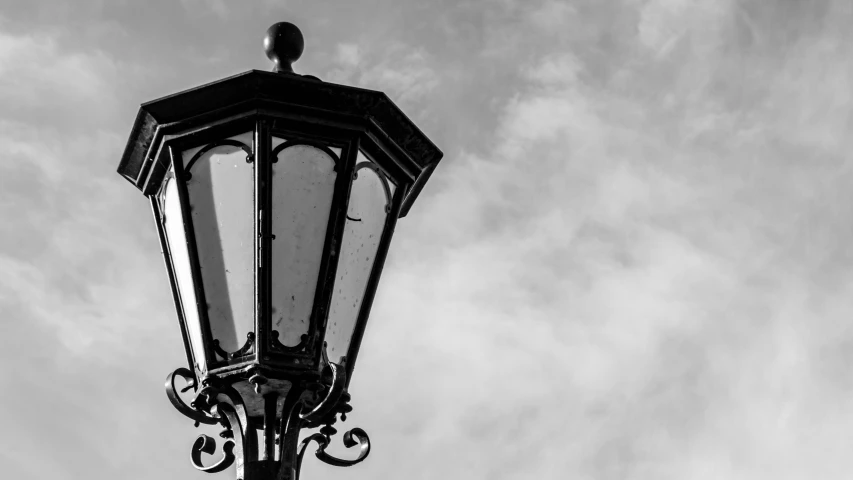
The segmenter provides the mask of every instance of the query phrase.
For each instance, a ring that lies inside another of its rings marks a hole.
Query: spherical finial
[[[274,64],[274,71],[279,72],[294,73],[291,64],[300,58],[304,48],[304,39],[300,30],[294,25],[288,22],[280,22],[271,26],[267,31],[264,40],[264,46],[267,56]]]

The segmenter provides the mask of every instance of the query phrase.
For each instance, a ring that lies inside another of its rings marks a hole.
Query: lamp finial
[[[273,71],[281,73],[293,73],[292,64],[301,57],[304,47],[304,39],[302,34],[298,27],[291,23],[287,22],[280,22],[272,25],[267,31],[264,40],[264,46],[267,57],[273,62],[274,66]]]

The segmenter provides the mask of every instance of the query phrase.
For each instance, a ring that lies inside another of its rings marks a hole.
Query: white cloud
[[[520,25],[493,12],[464,18],[469,33],[506,32],[505,43],[484,41],[480,51],[456,52],[471,81],[455,98],[486,99],[470,119],[489,134],[456,144],[440,142],[447,155],[412,215],[400,221],[352,386],[354,413],[346,424],[367,427],[376,444],[370,460],[344,473],[367,478],[434,476],[436,471],[472,478],[764,479],[847,478],[853,467],[844,446],[853,421],[850,408],[853,276],[849,143],[849,43],[843,31],[814,29],[783,30],[773,15],[747,14],[754,36],[768,41],[739,44],[731,35],[730,3],[634,2],[575,2],[570,9],[551,3]],[[163,420],[150,453],[180,474],[184,459],[173,451],[193,435],[153,386],[159,373],[183,359],[151,222],[143,199],[111,171],[126,132],[80,135],[71,129],[50,135],[26,118],[26,104],[72,111],[85,102],[108,109],[116,83],[108,60],[94,54],[65,56],[54,42],[7,36],[0,45],[0,66],[11,77],[0,81],[0,98],[23,114],[0,123],[0,143],[11,160],[0,165],[0,216],[8,219],[0,235],[0,304],[12,319],[4,347],[35,366],[31,373],[11,362],[7,379],[32,394],[3,401],[30,414],[66,407],[55,425],[12,423],[17,444],[12,469],[37,477],[74,474],[80,452],[130,466],[133,459],[119,447],[143,442],[153,431],[141,426]],[[436,45],[389,33],[383,50],[362,42],[329,47],[346,82],[385,90],[417,117],[447,80]],[[100,420],[89,432],[91,448],[56,448],[50,463],[31,462],[55,429],[65,438],[76,435],[77,419]],[[58,94],[48,70],[58,64],[76,86]],[[342,475],[306,459],[306,476]],[[25,348],[20,337],[50,340],[51,351]],[[450,115],[440,121],[465,133],[473,131]],[[114,381],[95,381],[88,370],[95,364]],[[552,42],[565,20],[571,43]],[[91,392],[99,392],[98,409],[84,408]],[[135,470],[127,475],[150,476],[167,465],[159,462],[149,473]],[[34,48],[46,57],[32,62],[23,51]],[[773,38],[797,38],[773,51]],[[44,404],[58,392],[69,401]],[[781,16],[781,6],[763,6]],[[105,473],[120,468],[106,461]]]
[[[525,70],[524,74],[527,78],[541,83],[546,86],[559,86],[575,84],[578,80],[577,76],[582,67],[578,59],[571,55],[566,54],[551,57],[540,61],[530,69]]]
[[[543,4],[532,10],[530,16],[532,23],[538,27],[546,30],[555,32],[566,28],[571,22],[572,17],[576,17],[578,13],[577,7],[568,2],[557,0],[546,0]]]
[[[346,67],[352,68],[358,66],[360,62],[360,50],[358,45],[346,43],[336,45],[336,56],[335,58],[336,62]]]
[[[30,322],[36,322],[57,332],[64,347],[78,355],[98,357],[119,346],[125,335],[141,334],[152,324],[140,321],[129,327],[115,321],[115,316],[137,317],[146,309],[144,297],[123,295],[128,284],[134,283],[133,270],[147,272],[140,268],[141,257],[125,255],[128,248],[137,248],[136,232],[124,230],[130,225],[119,209],[137,204],[146,216],[144,201],[131,202],[127,186],[114,178],[114,166],[124,145],[124,139],[106,129],[115,110],[120,87],[115,62],[100,52],[82,53],[64,51],[50,35],[24,36],[0,34],[0,146],[9,160],[0,165],[0,215],[7,220],[0,225],[0,262],[3,266],[0,278],[7,296],[6,304],[15,300],[26,306]],[[140,220],[148,227],[148,218]]]
[[[731,20],[733,3],[727,0],[710,3],[693,0],[651,0],[642,7],[640,20],[638,26],[638,39],[659,58],[667,55],[678,41],[686,35],[690,37],[693,43],[692,47],[695,52],[706,52],[720,45],[718,35],[724,24]]]
[[[413,104],[423,99],[440,85],[440,77],[432,68],[430,55],[423,49],[413,48],[396,44],[385,53],[382,59],[364,70],[359,79],[359,83],[370,88],[384,91],[402,105]]]
[[[404,108],[409,108],[420,103],[438,87],[442,77],[433,69],[431,56],[422,48],[417,48],[399,43],[386,44],[380,47],[345,43],[336,45],[334,60],[336,67],[327,71],[323,78],[333,82],[351,84],[370,89],[383,91]]]
[[[186,10],[192,12],[196,12],[199,10],[207,10],[209,11],[221,19],[227,19],[230,13],[229,7],[225,0],[180,0],[181,3]]]
[[[109,96],[112,91],[115,80],[115,70],[112,61],[100,53],[85,54],[61,52],[53,38],[46,36],[33,37],[25,36],[14,36],[0,33],[0,105],[7,109],[40,108],[46,104],[65,104],[70,100],[81,103],[86,102],[103,105],[114,103]]]
[[[117,207],[137,204],[139,214],[146,215],[145,203],[141,197],[132,203],[128,186],[105,178],[113,173],[111,168],[93,172],[88,159],[103,157],[103,153],[121,151],[122,141],[113,135],[97,134],[70,140],[43,134],[36,129],[0,120],[0,144],[13,154],[13,162],[0,167],[0,173],[8,183],[0,203],[0,214],[9,220],[0,227],[3,239],[0,243],[0,279],[7,302],[16,300],[27,306],[32,317],[29,321],[41,323],[56,331],[62,344],[75,354],[97,356],[105,355],[105,349],[120,348],[123,337],[143,334],[153,324],[141,321],[130,325],[115,321],[115,316],[130,318],[139,317],[147,309],[145,297],[152,295],[168,298],[163,288],[140,295],[124,295],[127,286],[135,283],[154,285],[159,284],[146,276],[155,273],[141,266],[149,263],[137,255],[127,255],[127,249],[140,248],[135,232],[126,230],[128,224]],[[149,233],[148,240],[155,241],[148,250],[157,253],[155,237]],[[149,228],[149,219],[143,217],[138,222]]]
[[[370,372],[372,358],[401,358],[407,374],[383,388],[379,379],[360,377],[359,394],[400,400],[387,415],[404,419],[409,406],[438,395],[437,403],[417,410],[432,419],[397,435],[414,436],[428,449],[417,461],[436,455],[453,456],[453,448],[432,444],[431,439],[481,447],[466,449],[466,461],[481,475],[492,470],[514,479],[513,465],[527,464],[524,477],[559,478],[567,471],[580,478],[801,478],[814,468],[826,472],[826,478],[843,478],[851,463],[829,446],[844,440],[835,422],[852,423],[851,411],[818,393],[833,388],[835,374],[815,374],[835,336],[814,333],[835,329],[852,309],[837,290],[830,296],[800,269],[821,255],[808,245],[822,237],[813,229],[848,232],[841,217],[819,213],[826,200],[807,199],[822,190],[836,202],[845,181],[824,178],[831,173],[851,180],[846,160],[821,161],[820,168],[797,166],[800,145],[808,145],[825,129],[843,128],[851,105],[842,89],[845,60],[823,80],[792,77],[787,69],[764,70],[765,91],[786,91],[790,102],[775,97],[769,111],[759,103],[725,103],[712,87],[732,61],[721,49],[723,28],[701,27],[701,21],[722,22],[725,14],[689,12],[701,34],[696,62],[661,66],[674,81],[675,109],[657,101],[667,88],[640,62],[627,68],[627,77],[642,88],[620,90],[593,83],[578,58],[550,52],[524,74],[532,82],[507,101],[490,149],[482,154],[451,154],[440,172],[444,188],[421,200],[417,216],[400,222],[393,260],[387,270],[360,366]],[[674,16],[643,34],[656,52],[666,44],[665,25],[675,27],[685,19]],[[834,156],[846,137],[829,133],[819,145]],[[767,148],[779,134],[785,135],[788,148]],[[797,438],[815,438],[815,447],[804,450]],[[840,310],[816,309],[817,297]],[[417,241],[421,236],[445,245],[444,249]],[[835,47],[823,51],[834,59],[844,58]],[[790,236],[803,228],[815,233],[795,239]],[[804,111],[815,117],[808,125],[800,120]],[[816,258],[793,254],[806,247]],[[826,85],[813,94],[807,85]]]

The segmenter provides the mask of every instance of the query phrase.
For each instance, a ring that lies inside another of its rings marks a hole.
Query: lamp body
[[[317,426],[346,411],[347,389],[397,218],[405,216],[442,154],[383,93],[325,83],[311,77],[252,71],[142,105],[118,172],[150,199],[187,354],[188,369],[179,369],[197,394],[194,404],[207,408],[175,405],[194,420],[212,424],[227,417],[220,409],[243,414],[242,430],[264,430],[267,444],[257,460],[244,460],[246,471],[270,469],[271,462],[285,462],[284,437],[305,426]],[[209,453],[210,447],[202,442],[195,451]],[[300,415],[286,409],[300,403]],[[174,373],[166,384],[175,391]],[[223,395],[229,407],[217,408]]]
[[[206,131],[204,135],[179,136],[165,145],[171,163],[157,192],[152,197],[152,205],[164,242],[167,264],[170,270],[190,364],[198,378],[232,379],[240,392],[253,387],[247,381],[258,373],[267,380],[263,389],[287,389],[278,382],[296,377],[315,377],[332,361],[349,373],[361,336],[406,186],[398,189],[394,179],[360,147],[360,135],[341,132],[323,134],[323,128],[315,129],[313,135],[284,127],[273,117],[251,115],[249,119]],[[261,414],[263,404],[256,398],[250,411]]]

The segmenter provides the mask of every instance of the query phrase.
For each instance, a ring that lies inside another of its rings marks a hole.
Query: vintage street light
[[[347,390],[396,220],[406,214],[443,154],[383,93],[322,82],[315,77],[295,74],[290,66],[303,52],[301,32],[290,23],[278,23],[269,28],[264,42],[267,55],[275,64],[273,73],[254,70],[141,105],[118,171],[150,199],[170,280],[189,366],[167,376],[166,391],[176,409],[198,423],[223,425],[223,457],[211,466],[202,465],[202,453],[215,454],[215,440],[202,434],[192,447],[192,463],[200,470],[218,473],[236,461],[238,479],[296,479],[306,447],[312,441],[318,442],[317,458],[329,464],[346,467],[362,461],[370,451],[366,432],[355,427],[343,436],[345,446],[361,446],[356,460],[342,460],[325,453],[338,413],[343,421],[350,409]],[[183,378],[195,397],[187,404],[178,393],[177,377]],[[297,445],[300,429],[322,427],[320,431]]]

